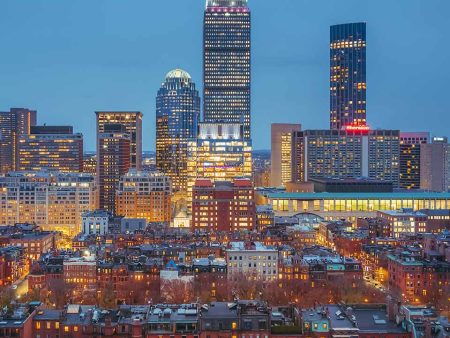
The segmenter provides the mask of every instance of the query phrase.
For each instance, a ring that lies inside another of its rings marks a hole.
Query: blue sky
[[[202,14],[205,0],[0,0],[0,110],[7,110],[11,107],[28,107],[38,110],[38,123],[74,125],[74,129],[85,134],[85,150],[95,150],[95,110],[140,110],[145,114],[143,140],[145,150],[153,150],[155,141],[155,95],[167,71],[177,67],[188,70],[201,91],[202,65]],[[254,149],[270,148],[270,122],[301,122],[304,128],[328,128],[329,100],[328,96],[329,26],[333,24],[366,20],[368,39],[368,122],[374,128],[394,128],[406,131],[429,131],[434,135],[450,135],[449,81],[450,77],[450,27],[449,22],[450,0],[250,0],[253,24],[253,69],[252,108]]]

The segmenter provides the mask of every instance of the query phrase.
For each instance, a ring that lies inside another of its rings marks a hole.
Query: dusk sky
[[[144,114],[143,150],[155,150],[155,95],[168,70],[179,67],[189,72],[201,93],[202,79],[202,22],[205,0],[0,0],[0,112],[13,107],[25,107],[38,110],[38,124],[71,125],[85,136],[85,150],[95,150],[95,110],[141,110]],[[252,13],[252,124],[254,149],[270,149],[270,122],[302,123],[304,129],[329,128],[329,25],[359,21],[367,21],[367,118],[371,128],[389,128],[407,131],[430,131],[432,135],[450,136],[449,82],[450,78],[450,0],[249,0]]]

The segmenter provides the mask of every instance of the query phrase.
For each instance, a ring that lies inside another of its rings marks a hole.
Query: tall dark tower
[[[185,191],[187,188],[187,161],[188,141],[192,140],[196,138],[200,113],[200,99],[199,94],[191,77],[186,71],[179,69],[175,69],[168,73],[158,92],[156,99],[156,162],[157,168],[171,178],[174,190],[180,190]]]
[[[356,127],[366,126],[366,23],[350,23],[331,26],[330,31],[330,129],[341,129],[349,126]]]
[[[204,99],[204,122],[219,122],[240,123],[244,125],[244,138],[250,139],[250,128],[251,118],[250,114],[251,104],[251,18],[250,11],[247,5],[248,0],[207,0],[204,16],[204,63],[203,67]]]

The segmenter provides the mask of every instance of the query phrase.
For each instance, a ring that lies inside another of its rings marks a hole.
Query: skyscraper
[[[430,137],[429,132],[400,132],[400,170],[399,187],[406,189],[420,189],[420,173],[421,169],[420,162],[421,144],[427,144]]]
[[[330,31],[330,129],[341,129],[347,126],[366,126],[366,23],[350,23],[331,26]]]
[[[18,137],[21,135],[26,135],[30,133],[30,127],[36,125],[36,120],[37,112],[24,108],[11,108],[9,112],[0,112],[0,173],[5,173],[16,170],[17,162],[17,147]]]
[[[249,139],[251,135],[250,126],[251,118],[250,114],[251,104],[251,22],[250,10],[247,5],[247,0],[207,0],[204,15],[204,53],[203,57],[204,111],[204,122],[216,122],[239,123],[244,124],[244,139]]]
[[[292,137],[293,133],[301,130],[301,124],[289,124],[273,123],[271,126],[271,186],[280,186],[293,180],[292,173]]]
[[[120,112],[116,111],[114,112],[96,112],[97,120],[97,133],[104,133],[108,129],[107,125],[119,125],[123,126],[122,132],[129,134],[130,138],[130,163],[131,167],[140,170],[142,165],[142,120],[143,114],[140,112],[132,111]]]
[[[18,150],[17,170],[38,170],[47,169],[64,172],[83,172],[83,135],[79,133],[74,134],[72,126],[31,126],[30,134],[19,135],[17,144]]]
[[[158,92],[156,100],[156,161],[157,169],[171,178],[174,190],[180,190],[185,191],[187,187],[187,153],[188,141],[196,138],[198,125],[200,114],[200,98],[190,75],[186,72],[180,69],[175,69],[167,74],[165,80]]]
[[[130,157],[131,146],[130,135],[119,130],[113,130],[112,126],[107,126],[105,132],[98,133],[97,138],[97,180],[99,192],[99,208],[110,212],[114,214],[116,206],[115,204],[116,190],[118,190],[120,178],[127,173],[131,166]]]

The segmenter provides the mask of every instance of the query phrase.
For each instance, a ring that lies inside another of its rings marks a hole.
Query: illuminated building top
[[[167,81],[171,79],[179,79],[183,81],[184,82],[189,82],[191,81],[191,77],[189,73],[181,69],[174,69],[166,74],[166,79]]]
[[[224,8],[247,8],[248,2],[248,0],[207,0],[206,3],[206,7],[209,8],[215,8],[219,7]]]

